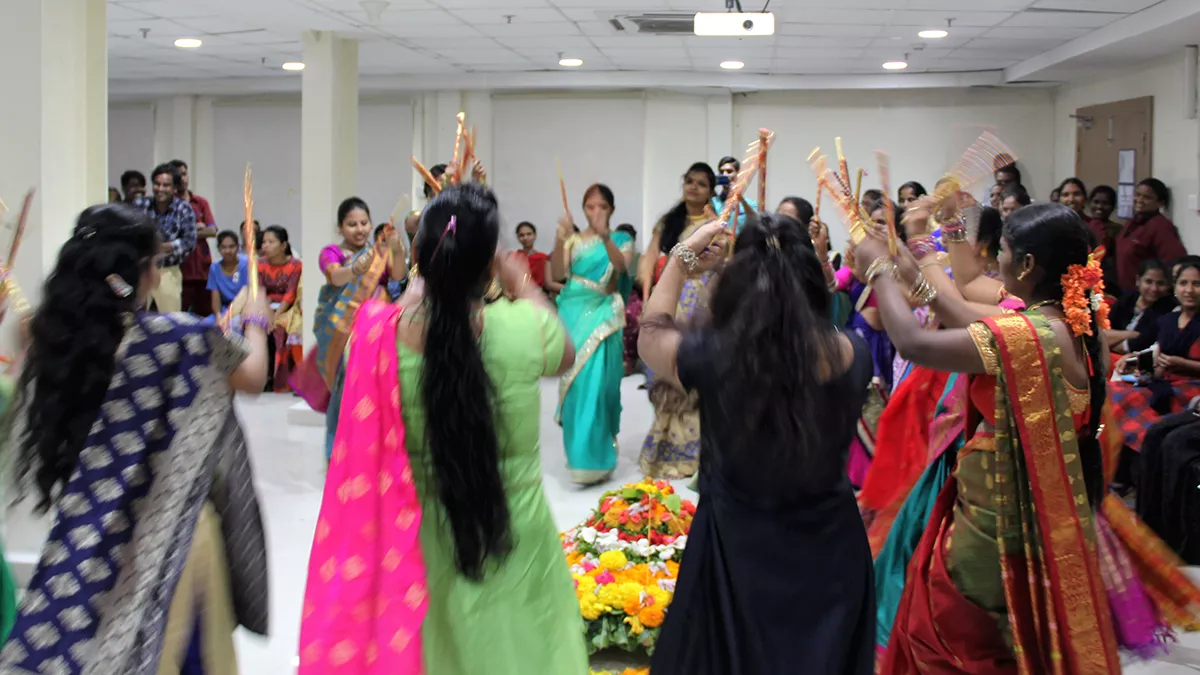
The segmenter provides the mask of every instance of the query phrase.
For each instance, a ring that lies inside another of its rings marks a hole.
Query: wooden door
[[[1107,185],[1119,190],[1118,162],[1121,151],[1133,151],[1134,169],[1133,184],[1152,175],[1153,97],[1144,97],[1079,108],[1076,112],[1076,153],[1075,174],[1090,189],[1097,185]]]

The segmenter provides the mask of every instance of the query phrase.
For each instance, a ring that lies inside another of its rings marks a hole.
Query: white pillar
[[[189,163],[190,186],[193,191],[207,198],[215,212],[217,205],[215,190],[215,148],[214,105],[212,97],[198,97],[195,103],[193,118],[193,131],[192,154],[184,159]],[[217,223],[221,229],[236,229],[237,223]],[[210,247],[215,242],[210,241]]]
[[[707,156],[710,162],[715,162],[724,156],[732,156],[739,157],[745,153],[734,146],[732,94],[725,92],[724,94],[708,96],[706,100],[707,116]]]
[[[302,165],[301,197],[302,201],[301,239],[304,244],[303,302],[304,338],[306,350],[314,344],[313,321],[318,291],[325,281],[316,262],[320,249],[337,238],[336,209],[341,200],[353,194],[357,188],[358,100],[358,41],[339,38],[331,31],[307,31],[302,35],[305,67],[302,82]]]
[[[13,212],[19,210],[25,192],[32,186],[39,190],[13,273],[31,301],[36,304],[43,279],[53,265],[63,242],[70,236],[79,213],[89,205],[107,201],[107,85],[106,0],[3,0],[0,4],[0,77],[4,98],[0,139],[0,194]],[[6,517],[5,551],[19,578],[26,578],[47,533],[47,522],[27,516],[28,502]],[[9,322],[1,333],[0,352],[11,353],[15,343]],[[6,228],[0,229],[0,256],[7,256],[12,232]]]
[[[155,100],[154,105],[154,164],[158,165],[174,159],[180,159],[188,163],[190,171],[195,151],[195,113],[197,97],[189,95],[181,95]]]

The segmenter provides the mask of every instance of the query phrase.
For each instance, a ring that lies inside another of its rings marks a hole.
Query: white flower
[[[633,552],[637,556],[645,558],[650,556],[652,552],[650,542],[645,538],[641,538],[629,547],[629,550]]]
[[[647,568],[653,573],[665,573],[669,570],[665,562],[654,561],[647,563]]]
[[[671,560],[674,556],[676,552],[675,548],[672,546],[667,546],[659,553],[659,557],[664,561]]]
[[[658,581],[658,584],[662,590],[672,593],[674,593],[676,585],[676,579],[662,579]]]
[[[681,550],[686,549],[687,539],[688,539],[687,535],[680,535],[675,541],[673,545],[677,548]]]
[[[608,530],[610,531],[598,533],[595,543],[595,548],[600,552],[618,549],[624,549],[623,544],[619,539],[616,530]]]
[[[593,544],[597,537],[597,532],[594,528],[588,527],[584,527],[578,534],[578,538],[589,544]]]
[[[1101,305],[1102,301],[1100,294],[1093,292],[1090,297],[1090,308],[1092,312],[1098,311]]]

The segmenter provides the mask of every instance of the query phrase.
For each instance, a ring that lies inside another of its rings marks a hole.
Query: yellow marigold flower
[[[623,551],[617,550],[611,550],[601,554],[598,561],[600,567],[615,572],[623,569],[628,563],[628,559]]]
[[[596,596],[599,603],[609,607],[613,607],[620,608],[624,606],[621,584],[614,583],[610,584],[599,586]]]
[[[661,626],[665,617],[664,608],[658,605],[654,605],[642,609],[638,615],[638,619],[645,627],[653,628]]]
[[[586,597],[580,599],[580,607],[582,616],[585,620],[592,621],[599,619],[604,612],[604,607],[593,599],[590,600]]]
[[[654,600],[654,606],[668,607],[671,602],[673,594],[663,589],[656,584],[646,586],[646,591]]]
[[[629,616],[623,621],[631,626],[631,633],[635,635],[639,635],[645,630],[642,624],[636,616]]]
[[[577,595],[581,597],[588,596],[594,596],[597,583],[593,577],[585,575],[572,575],[577,584],[576,591]]]

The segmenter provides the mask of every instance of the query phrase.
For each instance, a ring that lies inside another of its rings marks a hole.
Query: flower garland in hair
[[[1108,319],[1109,307],[1104,301],[1104,281],[1100,262],[1104,254],[1104,247],[1099,247],[1090,254],[1086,265],[1071,265],[1062,277],[1063,295],[1062,304],[1066,317],[1066,322],[1075,336],[1093,335],[1092,313],[1095,313],[1099,328],[1106,331],[1111,327]]]

